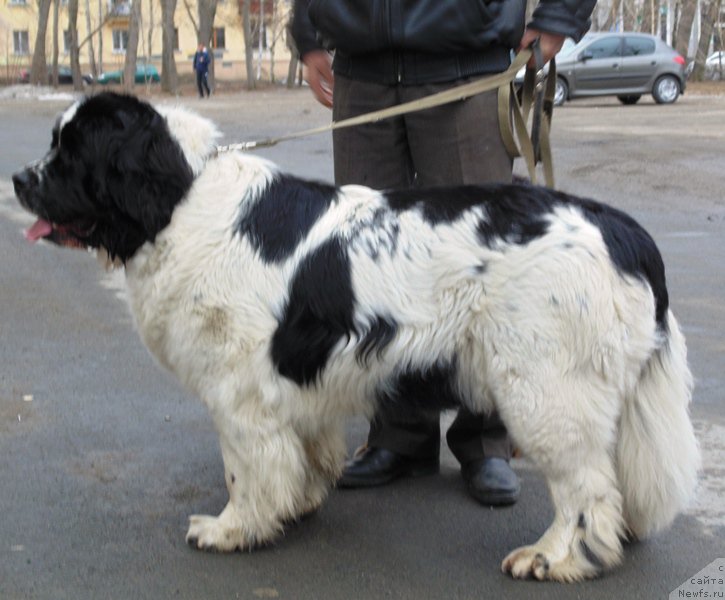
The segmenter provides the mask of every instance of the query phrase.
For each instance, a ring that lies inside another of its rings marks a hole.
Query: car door
[[[656,45],[654,39],[643,36],[631,36],[625,35],[623,39],[623,52],[620,73],[622,89],[635,92],[647,92],[651,87],[651,80],[657,69],[658,62],[655,53]]]
[[[594,40],[579,52],[573,69],[575,86],[571,93],[578,95],[597,94],[604,90],[618,89],[620,82],[621,50],[622,35],[607,35]]]

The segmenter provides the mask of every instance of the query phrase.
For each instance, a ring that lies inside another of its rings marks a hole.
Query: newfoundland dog
[[[606,205],[540,187],[512,184],[384,191],[306,181],[284,173],[267,161],[245,153],[217,151],[218,132],[211,122],[182,108],[156,108],[131,96],[103,93],[75,104],[57,121],[48,155],[13,176],[17,198],[38,220],[25,234],[31,241],[43,238],[64,246],[95,249],[105,262],[124,269],[132,313],[141,337],[156,359],[180,378],[208,407],[220,437],[229,502],[218,516],[191,516],[186,541],[202,550],[231,551],[268,543],[281,534],[284,524],[318,508],[340,474],[345,454],[344,419],[353,414],[373,415],[378,405],[397,402],[411,411],[437,410],[452,400],[479,414],[496,408],[517,446],[545,474],[555,509],[554,522],[537,542],[511,551],[501,565],[511,576],[571,581],[594,576],[622,560],[622,539],[645,536],[669,525],[694,492],[700,456],[688,413],[692,385],[684,339],[669,307],[663,262],[653,240],[631,217]],[[407,404],[409,386],[426,388],[425,401]]]

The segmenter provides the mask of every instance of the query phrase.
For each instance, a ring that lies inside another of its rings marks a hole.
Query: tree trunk
[[[148,4],[149,12],[148,37],[147,35],[147,56],[150,58],[152,52],[153,44],[154,22],[154,8],[155,0],[149,0]]]
[[[654,34],[655,33],[653,16],[656,9],[654,8],[655,0],[643,0],[643,4],[641,14],[641,19],[639,31],[646,33]]]
[[[270,22],[272,31],[271,32],[270,57],[270,82],[274,84],[276,80],[275,75],[275,54],[277,35],[278,30],[277,27],[277,0],[272,0],[271,18]]]
[[[30,75],[30,83],[47,85],[48,72],[46,58],[46,40],[49,15],[52,0],[39,0],[38,7],[39,15],[38,28],[34,46]]]
[[[99,29],[98,34],[99,37],[98,44],[99,49],[98,54],[99,61],[98,70],[98,75],[100,75],[104,72],[103,57],[103,34],[102,29]],[[98,0],[98,10],[99,18],[102,23],[105,18],[102,7],[103,7],[103,0]],[[94,78],[94,82],[96,81]]]
[[[623,31],[635,31],[635,24],[637,20],[637,10],[635,6],[634,0],[622,0]]]
[[[247,89],[250,90],[255,89],[256,83],[254,73],[253,57],[252,34],[250,16],[250,0],[242,0],[242,21],[244,34],[245,54],[245,58],[247,78]]]
[[[131,4],[131,12],[129,20],[128,37],[125,58],[123,77],[123,87],[126,92],[132,92],[135,85],[135,77],[138,52],[139,32],[139,25],[141,10],[141,2],[137,0]]]
[[[78,4],[78,0],[68,0],[69,29],[70,39],[70,63],[73,81],[74,90],[78,91],[82,91],[83,85],[80,67],[79,52],[79,43],[77,26]]]
[[[89,48],[88,50],[89,62],[91,73],[95,81],[98,75],[96,66],[92,32],[93,28],[91,17],[90,0],[85,0],[86,20],[86,26],[89,38],[88,37]],[[99,14],[99,21],[102,20],[102,15]]]
[[[291,89],[296,83],[297,70],[299,61],[299,53],[290,31],[290,26],[288,25],[286,29],[286,38],[287,46],[290,52],[290,60],[288,68],[286,87]]]
[[[175,61],[174,52],[174,16],[176,5],[176,0],[162,0],[161,4],[162,12],[162,61],[161,86],[164,91],[175,94],[178,88],[178,78]]]
[[[681,0],[681,11],[678,20],[675,48],[683,57],[688,58],[689,50],[689,44],[691,36],[694,19],[697,7],[697,0]]]
[[[198,11],[199,25],[197,33],[197,42],[204,45],[209,49],[210,61],[208,73],[208,82],[211,89],[214,89],[215,55],[212,45],[213,30],[218,0],[198,0]]]
[[[720,12],[721,3],[720,0],[703,0],[702,7],[703,15],[701,27],[701,32],[698,49],[695,59],[695,66],[691,76],[693,80],[700,81],[704,79],[705,68],[704,61],[706,60],[710,41],[715,25],[718,21],[718,16]]]
[[[58,71],[59,43],[59,8],[60,0],[53,0],[53,22],[52,41],[53,45],[52,52],[52,83],[53,87],[57,88],[59,84]]]
[[[612,29],[617,25],[619,17],[620,7],[620,0],[612,0],[610,11],[602,29],[604,31],[608,31]]]

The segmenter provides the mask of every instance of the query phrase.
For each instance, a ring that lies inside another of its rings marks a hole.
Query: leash
[[[513,158],[520,157],[524,159],[532,183],[536,183],[536,164],[541,163],[545,182],[548,187],[555,188],[553,168],[553,156],[550,143],[550,134],[556,86],[556,66],[554,57],[550,60],[548,73],[544,74],[544,63],[538,43],[534,43],[531,48],[536,64],[535,68],[526,68],[524,80],[519,96],[515,88],[513,80],[499,88],[498,105],[501,136],[509,153]],[[531,114],[531,133],[526,126]]]
[[[500,73],[465,84],[416,100],[339,121],[333,121],[327,125],[303,130],[275,137],[226,145],[217,146],[217,153],[254,150],[258,148],[274,146],[281,142],[374,122],[459,101],[487,91],[499,90],[498,103],[500,130],[505,145],[512,158],[524,157],[532,184],[536,182],[536,163],[542,162],[546,184],[554,188],[552,160],[549,141],[549,134],[554,85],[548,85],[555,81],[551,68],[547,80],[547,93],[552,98],[548,105],[537,89],[541,87],[543,79],[541,74],[543,65],[537,42],[529,49],[524,49],[516,56],[508,69]],[[531,58],[533,53],[537,66],[535,70],[527,67],[521,102],[516,95],[513,82],[517,73]],[[533,120],[530,134],[526,125],[531,113]],[[537,116],[548,107],[550,111],[542,118]]]

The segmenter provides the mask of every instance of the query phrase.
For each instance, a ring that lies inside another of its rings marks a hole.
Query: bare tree
[[[68,0],[68,9],[70,44],[70,63],[72,75],[74,90],[78,91],[82,91],[82,80],[79,55],[79,42],[77,26],[78,6],[78,0]]]
[[[183,0],[187,14],[195,30],[197,38],[197,44],[203,44],[209,48],[210,61],[208,75],[209,85],[214,88],[215,60],[212,41],[218,0],[197,0],[197,15],[194,14],[190,0]]]
[[[247,90],[255,89],[256,85],[253,61],[253,43],[251,23],[250,12],[250,0],[241,0],[240,4],[244,36],[245,50],[245,57],[247,77]]]
[[[675,48],[683,57],[687,58],[689,53],[689,43],[691,38],[692,28],[697,7],[697,0],[680,0],[680,11],[676,33],[675,44]]]
[[[164,91],[176,94],[178,87],[178,76],[174,56],[175,46],[174,23],[174,16],[177,0],[161,0],[162,18],[162,61],[161,86]]]
[[[140,20],[141,16],[141,0],[136,0],[132,2],[130,15],[123,76],[123,86],[125,91],[130,92],[133,90],[135,83],[135,78],[138,49]]]
[[[198,32],[198,41],[208,46],[211,46],[214,23],[218,1],[219,0],[197,0],[199,21]]]
[[[656,33],[656,28],[655,15],[658,14],[658,8],[656,0],[644,0],[643,3],[641,15],[640,31],[647,33],[654,34]]]
[[[52,0],[38,0],[38,7],[39,17],[38,28],[34,48],[30,74],[30,83],[35,84],[47,84],[46,40],[49,15]]]
[[[93,43],[93,38],[90,33],[93,29],[91,17],[90,0],[85,0],[86,22],[86,29],[89,34],[88,43],[89,45],[88,54],[91,73],[95,81],[98,75],[95,58],[95,55]],[[99,13],[99,21],[102,20],[102,15]]]
[[[99,75],[104,72],[103,59],[103,39],[102,30],[99,29],[98,34],[98,43],[99,51],[98,49],[99,65]],[[99,19],[102,23],[105,19],[105,17],[102,17],[103,13],[103,0],[98,0],[98,9]],[[94,83],[96,80],[94,78]]]
[[[612,0],[609,13],[602,29],[606,31],[611,29],[618,23],[620,11],[620,4],[621,0]]]
[[[214,22],[217,8],[218,0],[197,0],[199,17],[199,24],[198,41],[209,48],[210,61],[208,71],[208,84],[212,90],[215,86],[215,54],[212,41],[214,28]]]
[[[147,56],[150,57],[153,46],[154,20],[154,10],[155,0],[148,0],[149,18],[149,22],[147,36]]]
[[[59,8],[60,0],[53,0],[53,14],[52,45],[53,43],[52,52],[52,85],[57,88],[59,84],[58,71],[59,43]]]
[[[700,38],[697,53],[695,59],[695,66],[691,78],[698,81],[704,79],[705,67],[704,63],[707,56],[709,45],[720,13],[721,5],[721,0],[702,0],[702,16]]]
[[[273,84],[275,81],[275,52],[277,39],[281,35],[277,20],[277,15],[278,5],[277,0],[271,0],[272,4],[271,9],[271,18],[270,22],[271,26],[270,60],[270,80]]]
[[[634,0],[622,0],[621,4],[622,8],[622,20],[623,18],[622,27],[623,31],[634,31],[638,15],[638,9]]]

